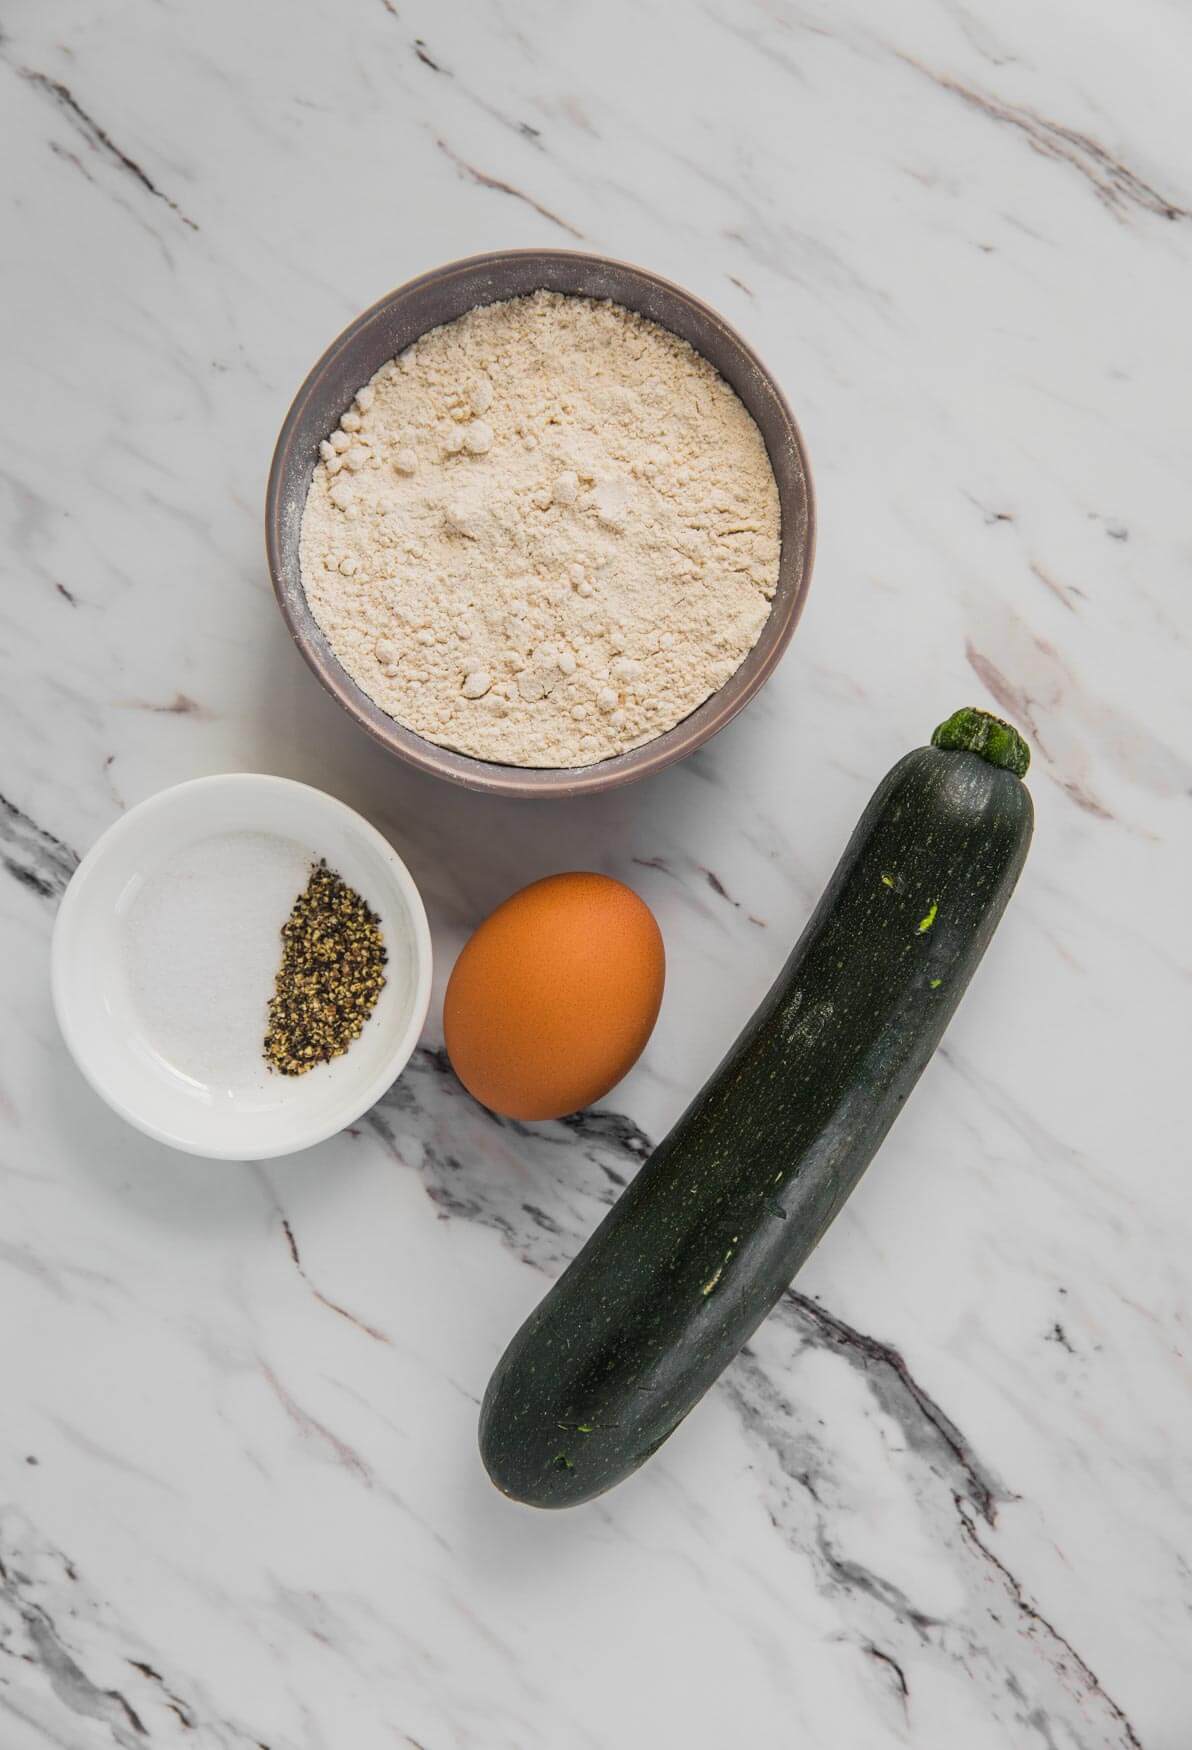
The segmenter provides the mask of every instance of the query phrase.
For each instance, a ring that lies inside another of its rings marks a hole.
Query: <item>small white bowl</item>
[[[402,1071],[416,1046],[430,1003],[432,944],[421,896],[404,864],[377,829],[333,796],[296,782],[263,774],[227,774],[190,781],[151,797],[118,820],[85,856],[66,890],[54,927],[51,973],[54,1007],[64,1039],[79,1068],[98,1094],[126,1121],[170,1147],[215,1159],[259,1159],[295,1152],[326,1139],[355,1121],[379,1099]],[[146,882],[193,846],[228,833],[271,834],[296,843],[313,862],[322,859],[378,913],[388,956],[386,985],[362,1033],[343,1056],[294,1078],[252,1061],[233,1085],[177,1063],[154,1036],[134,993],[129,966],[129,915]]]

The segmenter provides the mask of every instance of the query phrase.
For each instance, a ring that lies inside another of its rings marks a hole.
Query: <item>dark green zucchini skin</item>
[[[507,1348],[488,1386],[479,1423],[482,1458],[496,1487],[521,1502],[559,1508],[589,1500],[629,1475],[670,1435],[764,1319],[851,1193],[934,1051],[995,929],[1021,870],[1033,828],[1032,799],[1018,776],[975,753],[930,747],[913,750],[894,767],[876,791],[803,935],[767,997],[731,1051]]]

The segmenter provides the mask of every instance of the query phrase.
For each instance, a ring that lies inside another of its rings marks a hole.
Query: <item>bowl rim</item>
[[[788,648],[805,605],[813,571],[817,536],[816,495],[806,443],[785,392],[756,351],[717,309],[678,283],[636,263],[590,251],[554,248],[513,248],[456,258],[409,279],[371,303],[330,342],[303,380],[286,413],[274,449],[265,494],[265,546],[272,587],[289,634],[321,686],[373,740],[412,767],[473,791],[510,797],[554,799],[609,791],[660,771],[697,750],[738,715],[764,685]],[[757,644],[721,688],[669,730],[622,755],[585,767],[521,767],[482,760],[427,740],[376,705],[328,649],[325,654],[302,615],[315,624],[298,577],[299,607],[288,589],[281,556],[280,528],[284,478],[306,405],[342,351],[376,316],[430,284],[483,273],[507,262],[575,262],[631,275],[686,303],[701,319],[724,333],[766,384],[786,425],[800,465],[805,489],[805,529],[798,581],[774,640],[744,680],[739,679]],[[693,729],[693,719],[703,711],[708,715]]]
[[[206,1159],[240,1161],[270,1159],[297,1153],[339,1134],[375,1105],[402,1073],[416,1050],[429,1010],[433,979],[433,946],[424,902],[409,869],[386,837],[361,814],[332,793],[295,780],[268,773],[230,771],[189,779],[155,792],[123,813],[100,834],[76,867],[59,904],[53,924],[50,958],[51,999],[58,1027],[70,1055],[83,1078],[106,1105],[133,1128],[174,1150]],[[70,990],[72,976],[67,966],[68,938],[86,901],[92,875],[137,824],[175,804],[181,793],[252,785],[300,792],[345,817],[387,864],[410,922],[415,970],[414,991],[408,1024],[357,1098],[333,1108],[331,1119],[313,1116],[308,1127],[298,1132],[302,1139],[266,1148],[210,1147],[149,1120],[117,1093],[95,1070],[76,1018]]]

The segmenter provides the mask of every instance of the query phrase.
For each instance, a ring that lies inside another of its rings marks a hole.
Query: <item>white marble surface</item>
[[[190,1746],[195,1750],[584,1750],[798,1746],[803,1750],[1179,1750],[1192,1732],[1192,1408],[1187,1359],[1192,1213],[1187,1167],[1189,750],[1188,306],[1192,197],[1187,101],[1192,14],[1172,0],[1090,8],[1048,0],[919,0],[891,9],[852,0],[608,0],[601,6],[416,0],[12,2],[0,15],[4,213],[0,891],[0,1308],[0,1747]],[[778,371],[802,420],[817,473],[823,534],[801,633],[767,692],[712,748],[653,783],[573,807],[497,804],[435,786],[389,763],[327,702],[286,641],[262,563],[262,487],[278,422],[313,357],[357,310],[415,271],[482,248],[572,242],[650,264],[721,306]],[[177,1158],[123,1128],[82,1085],[54,1031],[45,972],[54,905],[76,857],[123,808],[174,780],[234,767],[299,775],[366,809],[423,883],[444,970],[467,929],[503,894],[544,871],[584,864],[631,879],[657,910],[671,953],[669,997],[646,1059],[597,1116],[524,1134],[480,1114],[445,1073],[433,1028],[411,1072],[356,1134],[261,1170]],[[752,1350],[646,1470],[599,1504],[557,1517],[514,1508],[488,1486],[475,1451],[476,1400],[507,1337],[722,1051],[778,969],[877,777],[958,703],[1000,704],[1034,739],[1038,837],[1018,896],[940,1054],[867,1179]]]

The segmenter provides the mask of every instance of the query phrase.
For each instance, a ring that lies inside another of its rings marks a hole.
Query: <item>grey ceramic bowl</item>
[[[815,514],[810,470],[798,426],[778,386],[750,348],[720,315],[683,289],[641,268],[575,251],[523,250],[480,255],[445,265],[406,284],[365,311],[334,341],[304,381],[283,423],[274,456],[266,494],[267,554],[275,592],[292,637],[324,688],[378,741],[414,767],[476,790],[515,796],[559,797],[606,790],[660,770],[693,751],[735,716],[768,678],[792,636],[808,588],[814,552]],[[401,725],[374,703],[341,667],[309,609],[301,584],[299,549],[301,520],[320,441],[334,428],[359,387],[427,330],[455,319],[471,308],[541,289],[619,302],[677,334],[707,358],[732,386],[760,428],[777,481],[782,521],[780,571],[772,612],[756,645],[726,684],[674,728],[632,751],[587,767],[538,769],[491,763],[442,748]]]

